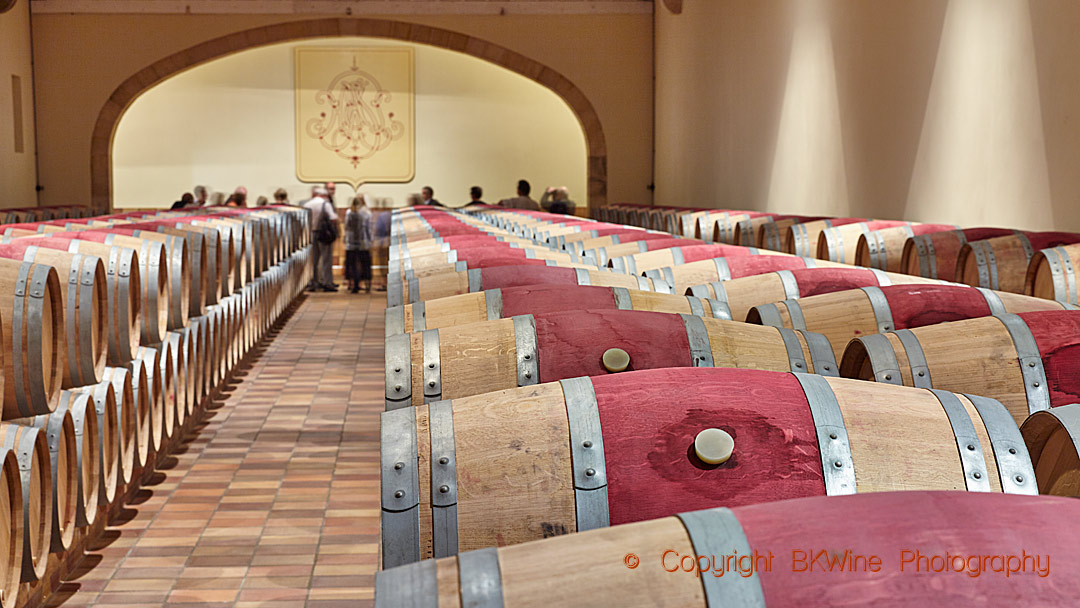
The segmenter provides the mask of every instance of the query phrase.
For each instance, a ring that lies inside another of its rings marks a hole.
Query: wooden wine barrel
[[[643,274],[650,270],[686,264],[698,261],[723,257],[762,256],[785,256],[781,253],[753,248],[747,248],[731,245],[712,244],[714,245],[696,245],[670,248],[639,253],[610,259],[607,265],[616,271],[634,275]]]
[[[385,336],[506,318],[524,314],[558,312],[570,310],[641,310],[691,315],[732,320],[727,306],[715,301],[691,296],[664,294],[619,288],[591,286],[537,285],[523,287],[499,288],[387,308],[385,312]]]
[[[1015,314],[1010,313],[933,325],[892,333],[861,337],[850,342],[841,361],[841,374],[845,377],[979,394],[999,400],[1009,409],[1018,424],[1034,412],[1075,402],[1080,391],[1073,373],[1080,348],[1080,311],[1040,311]]]
[[[3,447],[16,454],[22,487],[23,544],[21,578],[23,583],[37,581],[45,574],[50,550],[53,519],[53,493],[51,463],[48,444],[45,434],[35,427],[0,422],[0,433],[3,437]]]
[[[975,286],[1016,293],[1023,293],[1029,263],[1035,252],[1044,249],[1080,242],[1080,233],[1048,232],[1027,232],[967,243],[961,248],[957,262],[957,270],[960,282]]]
[[[99,500],[101,471],[98,422],[95,408],[89,395],[79,391],[63,390],[57,410],[54,414],[70,413],[75,433],[77,482],[76,487],[76,525],[80,527],[93,526],[97,519]]]
[[[216,267],[213,272],[210,268],[211,261],[216,266],[218,261],[209,257],[209,243],[204,244],[206,236],[202,231],[177,229],[157,222],[131,224],[135,236],[148,236],[154,232],[165,238],[170,251],[170,262],[175,268],[177,256],[183,256],[176,244],[169,239],[181,238],[185,241],[190,264],[189,278],[186,282],[188,294],[188,298],[179,300],[180,305],[174,313],[176,318],[201,315],[205,305],[205,294],[208,288],[209,274],[216,274]],[[185,286],[184,281],[176,276],[174,272],[170,272],[173,293],[181,293]],[[212,252],[215,256],[218,244],[214,244]]]
[[[189,240],[193,253],[193,258],[197,255],[204,260],[201,277],[192,276],[192,298],[189,316],[200,316],[205,313],[205,307],[216,303],[219,297],[223,258],[222,249],[223,244],[218,229],[175,222],[158,224],[158,230],[170,234],[182,233],[192,235],[198,238]]]
[[[166,425],[171,423],[172,417],[168,415],[171,405],[167,406],[167,402],[170,397],[166,393],[162,367],[162,353],[157,349],[150,347],[140,347],[135,360],[140,362],[146,375],[146,382],[144,386],[150,405],[151,420],[150,424],[151,436],[151,450],[155,456],[164,450],[166,440],[171,436],[172,430],[171,426],[166,429]]]
[[[812,371],[835,376],[837,367],[831,346],[820,336],[811,333],[777,329],[687,315],[621,310],[589,310],[530,315],[392,336],[385,343],[387,410],[435,400],[454,398],[585,375],[602,375],[625,369],[637,370],[664,367],[734,367],[780,371]],[[629,363],[609,373],[603,360],[611,349],[620,349],[629,355]]]
[[[753,307],[786,300],[793,300],[821,294],[873,286],[885,286],[894,284],[925,283],[931,280],[903,275],[896,275],[872,269],[846,267],[842,268],[809,268],[758,274],[725,281],[718,281],[694,287],[688,290],[691,294],[725,303],[731,312],[733,320],[744,320]],[[846,341],[834,346],[842,349]]]
[[[602,226],[593,229],[567,235],[560,235],[546,242],[549,247],[580,253],[584,250],[594,247],[612,245],[640,240],[672,238],[669,233],[624,226]]]
[[[94,242],[47,237],[32,240],[32,245],[42,248],[54,249],[71,253],[99,257],[105,266],[107,291],[106,298],[108,317],[105,325],[107,332],[106,344],[108,365],[123,365],[130,361],[139,345],[142,320],[142,274],[139,267],[138,253],[133,249],[116,246],[109,246]],[[5,239],[9,243],[15,242]]]
[[[813,496],[928,489],[1037,494],[1034,475],[1020,432],[1002,405],[992,399],[810,375],[747,370],[686,368],[639,371],[615,377],[581,378],[439,402],[381,414],[382,533],[384,567],[486,547],[515,544],[558,535],[664,517],[686,509],[744,505]],[[726,462],[709,465],[695,451],[697,434],[717,428],[735,440]]]
[[[169,331],[167,338],[167,343],[172,356],[174,382],[176,398],[176,415],[175,422],[177,427],[183,426],[193,408],[190,401],[194,388],[194,375],[190,367],[191,357],[187,337],[186,328],[179,331]]]
[[[118,485],[125,487],[131,483],[138,463],[136,458],[138,450],[139,434],[136,405],[132,383],[132,375],[126,368],[106,368],[104,381],[112,387],[115,405],[115,416],[117,427]]]
[[[909,222],[903,221],[881,220],[873,220],[824,228],[819,235],[815,245],[816,258],[849,264],[855,263],[859,238],[874,231],[889,228],[910,226]]]
[[[1071,404],[1033,413],[1021,426],[1021,431],[1032,460],[1040,494],[1074,497],[1080,497],[1080,404]]]
[[[734,244],[736,230],[740,222],[760,217],[771,217],[777,214],[757,212],[746,212],[730,213],[708,215],[708,223],[712,224],[711,228],[702,232],[702,237],[706,240],[715,243]]]
[[[1074,548],[1080,535],[1071,524],[1080,513],[1077,501],[1059,497],[982,495],[974,493],[916,491],[837,497],[814,497],[755,506],[718,508],[514,546],[485,549],[377,572],[374,607],[435,606],[514,606],[520,608],[556,608],[582,606],[663,606],[694,608],[737,606],[844,606],[856,598],[888,597],[887,602],[907,606],[937,606],[944,601],[976,605],[990,598],[1016,598],[1017,603],[1059,608],[1073,607],[1080,588],[1078,578],[1054,575],[1080,567],[1080,556]],[[1004,541],[1007,545],[1034,549],[988,548]]]
[[[794,223],[783,229],[784,235],[781,240],[782,251],[787,253],[805,257],[815,257],[817,250],[817,244],[821,233],[826,229],[868,221],[864,218],[849,218],[832,218]]]
[[[1004,313],[1063,310],[1063,305],[1056,302],[979,288],[953,285],[895,285],[882,287],[871,286],[758,305],[751,309],[745,319],[749,323],[808,330],[825,335],[833,346],[836,356],[840,359],[848,342],[858,337]]]
[[[536,284],[591,285],[632,289],[662,293],[672,293],[670,286],[662,281],[610,271],[534,266],[511,265],[441,273],[436,275],[412,279],[404,283],[388,282],[387,305],[392,306],[461,294],[477,292],[494,288],[523,286]]]
[[[205,316],[190,318],[187,329],[190,350],[189,371],[192,376],[192,405],[196,409],[210,390],[206,385],[206,377],[209,354],[207,350],[207,328],[204,322]]]
[[[164,249],[168,266],[167,276],[169,287],[167,314],[167,328],[171,330],[182,327],[186,321],[191,300],[193,265],[202,264],[203,260],[193,260],[186,239],[182,236],[165,234],[149,230],[141,230],[124,226],[118,226],[108,230],[116,236],[105,240],[106,244],[135,244],[127,240],[118,240],[120,235],[140,239],[143,243],[147,241],[159,243]],[[197,272],[202,273],[202,265]]]
[[[747,246],[755,246],[776,251],[787,251],[797,231],[789,230],[790,227],[797,224],[815,221],[834,219],[826,216],[814,217],[791,216],[785,219],[776,219],[772,222],[766,222],[757,230],[754,241],[740,244]]]
[[[904,248],[909,239],[939,232],[958,230],[959,226],[943,224],[906,224],[897,227],[874,230],[868,233],[859,235],[855,255],[854,264],[861,266],[875,268],[891,272],[904,272],[903,255]]]
[[[19,473],[19,463],[14,451],[0,448],[0,525],[0,580],[0,605],[4,608],[15,608],[19,594],[19,586],[22,581],[23,541],[24,534],[22,506],[22,479]]]
[[[138,261],[140,272],[141,323],[140,330],[141,341],[145,343],[159,343],[167,328],[168,324],[170,289],[167,252],[163,245],[154,241],[110,233],[105,231],[87,230],[87,231],[68,233],[57,233],[44,240],[63,239],[70,241],[69,251],[83,251],[82,241],[98,242],[106,246],[119,246],[135,250],[138,254],[133,256],[132,261]]]
[[[1036,297],[1055,300],[1072,304],[1080,304],[1078,296],[1078,280],[1074,269],[1080,260],[1080,244],[1071,244],[1042,249],[1035,253],[1029,263],[1025,277],[1024,294]]]
[[[53,267],[42,263],[24,262],[0,258],[0,319],[2,326],[4,379],[3,419],[20,418],[49,413],[55,409],[61,388],[66,361],[62,296],[56,271]]]
[[[136,460],[136,467],[144,467],[153,462],[154,455],[153,434],[152,427],[154,419],[153,415],[152,388],[143,363],[141,359],[135,359],[125,368],[131,380],[132,397],[135,414]]]
[[[398,276],[406,280],[415,276],[421,276],[419,271],[424,269],[441,268],[464,261],[470,268],[482,267],[512,263],[525,263],[530,259],[534,264],[545,260],[551,265],[562,265],[579,264],[596,267],[597,263],[593,257],[546,250],[541,245],[536,249],[518,249],[507,247],[484,247],[452,250],[445,253],[438,253],[417,258],[407,258],[390,261],[388,276]]]
[[[65,410],[43,415],[11,421],[17,424],[37,428],[39,432],[43,432],[48,444],[52,494],[52,515],[50,538],[50,552],[57,553],[68,550],[71,546],[76,528],[78,493],[77,489],[79,469],[77,467],[77,449],[74,425],[70,411]]]
[[[595,260],[595,264],[602,266],[607,266],[611,260],[635,254],[680,247],[697,246],[703,244],[694,240],[677,237],[671,237],[663,239],[639,240],[616,245],[597,247],[584,250],[582,254],[587,259]]]
[[[116,409],[117,405],[113,388],[111,382],[104,381],[95,385],[78,390],[90,396],[95,410],[98,423],[98,437],[100,472],[100,486],[98,494],[99,505],[105,506],[110,504],[115,500],[121,474],[119,469],[120,433]]]
[[[34,245],[32,239],[22,239],[9,244],[0,245],[0,257],[54,266],[61,284],[60,294],[64,313],[63,347],[66,353],[66,364],[63,369],[62,386],[67,389],[99,382],[107,361],[108,305],[105,266],[97,256],[66,252]]]
[[[961,248],[970,241],[978,241],[1011,234],[1020,234],[1016,230],[996,228],[971,228],[959,230],[932,233],[911,238],[905,243],[902,256],[903,273],[955,282],[960,274],[956,264]]]
[[[199,226],[209,227],[218,229],[223,242],[227,238],[229,242],[228,246],[223,245],[224,253],[229,256],[227,266],[227,274],[222,286],[221,297],[229,296],[233,291],[241,288],[245,282],[245,262],[248,244],[242,224],[238,222],[218,219],[211,216],[197,216],[192,218],[185,218],[184,222]]]
[[[827,216],[775,215],[765,215],[743,220],[737,223],[733,235],[732,244],[744,246],[754,246],[779,251],[783,250],[781,242],[783,230],[789,226],[799,223],[827,219]],[[767,231],[769,236],[764,236]]]
[[[652,269],[642,273],[649,278],[662,280],[673,286],[674,293],[683,293],[696,286],[768,272],[809,268],[847,268],[846,266],[827,261],[784,255],[750,255],[752,256],[720,257],[700,260],[679,265]]]

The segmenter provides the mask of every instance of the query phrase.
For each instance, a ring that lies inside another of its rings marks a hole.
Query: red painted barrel
[[[959,281],[970,285],[1015,293],[1023,293],[1029,262],[1036,252],[1062,245],[1080,243],[1080,233],[1058,232],[1020,232],[981,241],[970,242],[962,247],[957,259],[957,273]]]
[[[908,239],[904,246],[902,256],[902,272],[912,275],[951,281],[955,281],[957,276],[956,264],[961,248],[967,243],[1015,233],[1015,230],[989,227],[980,227],[937,232]]]

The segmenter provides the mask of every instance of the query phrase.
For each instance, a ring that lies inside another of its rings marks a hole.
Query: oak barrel
[[[538,284],[577,285],[593,285],[624,288],[661,293],[673,293],[670,287],[666,282],[611,271],[532,266],[511,265],[447,272],[436,275],[414,279],[402,283],[388,282],[387,305],[392,306],[495,288],[524,286]]]
[[[107,342],[109,316],[105,267],[101,259],[93,255],[67,252],[35,245],[33,239],[21,239],[9,244],[0,245],[0,257],[53,266],[57,272],[64,315],[63,341],[67,364],[63,368],[63,389],[97,383],[106,366],[108,353]]]
[[[903,250],[908,240],[919,236],[960,229],[958,226],[943,224],[906,224],[901,226],[874,230],[868,233],[859,235],[855,255],[854,264],[861,266],[875,268],[891,272],[904,272]]]
[[[867,221],[865,218],[858,218],[848,217],[846,218],[830,218],[812,221],[805,221],[792,224],[783,229],[784,235],[781,240],[782,252],[807,257],[816,257],[819,235],[826,229]]]
[[[906,490],[947,490],[1036,494],[1036,483],[1020,431],[1000,402],[980,397],[810,375],[749,370],[688,368],[639,371],[613,377],[578,378],[385,412],[381,417],[382,527],[384,567],[481,548],[521,543],[558,535],[664,517],[686,510],[723,506],[731,507],[803,497]],[[708,429],[719,429],[732,438],[725,462],[710,465],[698,456],[696,436]]]
[[[165,383],[163,378],[162,361],[163,355],[158,349],[150,347],[140,347],[135,360],[140,362],[146,375],[145,391],[150,405],[150,411],[151,451],[155,456],[164,450],[166,441],[171,435],[172,429],[170,425],[172,418],[170,412],[171,404],[166,405],[170,398],[166,393]],[[166,350],[164,356],[169,355]]]
[[[21,577],[23,582],[37,581],[45,574],[52,542],[51,537],[53,526],[53,490],[50,453],[46,436],[36,427],[0,422],[0,433],[3,437],[3,448],[13,451],[17,457],[22,487],[22,507],[24,535]]]
[[[1032,460],[1040,494],[1074,497],[1080,497],[1080,405],[1075,403],[1033,413],[1021,426],[1021,431]]]
[[[887,220],[872,220],[824,228],[819,235],[815,245],[816,258],[849,264],[855,264],[860,237],[881,229],[909,226],[911,222]]]
[[[24,524],[22,486],[18,460],[13,450],[0,448],[0,605],[4,608],[16,608],[22,574],[23,552],[25,529]]]
[[[146,369],[141,359],[133,359],[125,368],[131,380],[132,396],[135,413],[136,459],[137,467],[143,467],[151,463],[155,453],[154,436],[152,429],[154,418],[154,411],[152,403],[152,389],[149,378],[146,373]]]
[[[52,517],[50,539],[50,551],[55,553],[68,550],[71,546],[76,528],[79,470],[77,466],[78,457],[75,431],[71,413],[65,409],[54,413],[11,421],[16,424],[34,427],[44,432],[48,444],[52,494]]]
[[[1059,303],[1020,295],[955,285],[895,285],[882,287],[869,286],[797,299],[790,299],[756,306],[749,311],[745,321],[750,323],[807,330],[823,334],[829,339],[839,360],[849,341],[858,337],[1004,313],[1015,313],[1064,309]]]
[[[92,526],[97,520],[101,482],[101,465],[100,434],[96,411],[90,395],[82,391],[64,390],[61,395],[56,414],[70,413],[74,429],[76,449],[75,467],[77,472],[76,495],[76,523],[78,527]]]
[[[529,313],[545,313],[584,309],[641,310],[694,315],[728,320],[732,318],[727,306],[716,301],[690,296],[657,293],[616,287],[545,285],[524,286],[526,287],[499,288],[391,307],[385,310],[385,336],[506,318]]]
[[[134,249],[106,245],[94,242],[49,237],[31,240],[33,245],[72,253],[98,257],[104,263],[107,282],[107,302],[108,319],[106,323],[107,335],[106,340],[108,363],[112,365],[123,365],[130,361],[139,345],[142,322],[142,274],[139,267],[138,253]]]
[[[1075,373],[1080,355],[1080,311],[1040,311],[1015,314],[1006,313],[857,338],[849,343],[841,361],[841,375],[845,377],[979,394],[999,400],[1009,409],[1018,424],[1034,412],[1074,402],[1080,397],[1080,385]]]
[[[442,399],[449,399],[585,375],[605,375],[610,373],[603,362],[606,351],[617,347],[630,356],[624,369],[635,370],[669,367],[734,367],[783,371],[811,371],[836,376],[836,363],[831,346],[817,334],[686,315],[622,310],[586,310],[558,313],[536,314],[393,336],[385,340],[387,410]]]
[[[90,396],[95,409],[98,425],[98,437],[100,472],[99,504],[103,506],[111,504],[116,497],[121,475],[120,468],[120,434],[115,395],[111,382],[103,381],[98,384],[78,390]]]
[[[1042,249],[1035,253],[1029,263],[1025,277],[1024,294],[1036,297],[1061,301],[1076,305],[1080,303],[1078,296],[1078,282],[1075,268],[1080,259],[1080,244],[1070,244]]]
[[[689,262],[679,265],[652,269],[643,273],[647,278],[660,279],[673,286],[674,293],[683,293],[696,286],[721,281],[782,270],[792,270],[806,268],[846,268],[842,265],[827,261],[784,255],[754,255],[750,256],[719,257]]]
[[[130,371],[125,368],[107,368],[103,380],[111,385],[114,396],[117,428],[118,474],[118,484],[125,486],[131,483],[135,470],[138,465],[137,457],[139,438],[136,405]]]
[[[0,318],[2,322],[3,354],[4,377],[3,419],[22,418],[51,412],[55,409],[62,385],[67,356],[64,339],[64,312],[61,292],[56,270],[51,266],[42,263],[24,262],[0,258]]]
[[[688,608],[731,606],[845,606],[874,603],[914,606],[968,605],[1000,603],[1065,608],[1074,607],[1080,592],[1080,579],[1067,575],[1080,567],[1080,555],[1075,548],[1080,536],[1073,523],[1080,514],[1080,502],[1060,497],[987,495],[975,493],[912,491],[809,498],[744,507],[719,508],[513,546],[488,549],[378,572],[375,581],[375,607],[504,605],[525,608],[596,606],[662,606]]]
[[[1018,233],[965,244],[960,250],[957,261],[958,281],[969,285],[1016,293],[1023,293],[1029,264],[1036,251],[1080,242],[1080,233],[1050,232],[1018,232]]]
[[[731,245],[711,244],[700,244],[649,251],[610,259],[608,265],[616,271],[632,274],[642,274],[649,270],[684,264],[707,259],[723,257],[754,256],[784,256],[785,254],[768,250]]]

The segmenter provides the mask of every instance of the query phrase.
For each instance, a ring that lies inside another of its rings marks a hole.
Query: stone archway
[[[396,21],[360,18],[329,18],[275,24],[237,32],[196,45],[155,62],[131,76],[116,88],[99,113],[91,140],[91,203],[96,210],[111,210],[112,190],[112,142],[120,120],[130,104],[144,92],[171,76],[192,67],[240,51],[270,44],[313,38],[358,36],[394,39],[433,46],[474,56],[524,76],[550,89],[567,103],[578,119],[585,135],[587,150],[588,199],[590,206],[606,205],[607,180],[605,136],[597,113],[584,93],[566,77],[541,63],[504,47],[459,32],[423,25]]]

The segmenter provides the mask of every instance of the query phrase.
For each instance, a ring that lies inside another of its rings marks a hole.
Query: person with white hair
[[[194,187],[194,201],[192,206],[197,207],[205,207],[208,203],[208,195],[207,188],[201,184]]]
[[[313,250],[313,267],[312,280],[308,287],[308,291],[316,291],[337,292],[337,285],[333,283],[332,268],[332,247],[339,233],[337,213],[329,197],[328,190],[323,186],[316,186],[313,190],[313,197],[302,206],[311,212],[311,219]]]
[[[569,198],[568,188],[565,185],[557,188],[553,187],[547,188],[540,201],[540,205],[542,209],[551,213],[559,213],[569,215],[573,215],[577,204]]]

